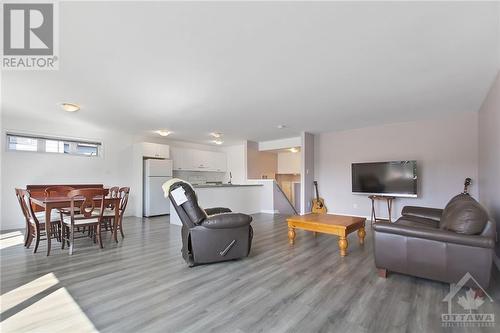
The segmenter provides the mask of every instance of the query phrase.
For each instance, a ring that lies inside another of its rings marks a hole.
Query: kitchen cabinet
[[[173,162],[173,169],[181,171],[199,171],[222,172],[227,172],[227,158],[225,153],[221,152],[207,151],[194,149],[184,148],[172,147],[171,151],[171,155]]]
[[[143,142],[138,144],[139,150],[143,157],[159,158],[163,158],[166,159],[170,158],[170,147],[167,145],[152,143],[147,142]]]

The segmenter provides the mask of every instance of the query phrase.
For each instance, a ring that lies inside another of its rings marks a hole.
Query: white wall
[[[301,208],[300,210],[301,214],[311,213],[311,202],[313,198],[314,194],[313,187],[313,182],[315,179],[315,137],[313,134],[304,132],[301,136],[302,140],[301,157]]]
[[[300,174],[301,168],[301,156],[300,152],[295,153],[289,152],[279,152],[277,160],[277,174]]]
[[[500,232],[500,72],[499,72],[494,83],[479,112],[479,195],[481,203],[486,206],[490,215],[497,223],[497,231]],[[496,251],[497,257],[500,257],[500,243],[497,243]]]
[[[400,160],[417,160],[419,179],[419,198],[396,199],[393,209],[393,216],[399,216],[401,209],[404,205],[415,205],[433,207],[443,207],[452,196],[462,191],[464,179],[470,176],[473,180],[471,194],[477,198],[478,192],[478,146],[477,113],[466,113],[444,118],[416,122],[395,124],[338,132],[324,133],[316,136],[315,151],[316,161],[315,165],[320,194],[324,199],[330,213],[347,214],[369,217],[371,208],[368,196],[352,194],[351,181],[351,162],[366,162]],[[376,217],[387,217],[387,208],[380,203]]]
[[[246,159],[246,144],[241,144],[232,146],[222,147],[221,150],[226,153],[227,157],[227,171],[225,182],[229,181],[229,172],[233,173],[232,174],[232,184],[243,184],[246,182],[247,176],[246,178],[247,173],[246,166],[247,168]]]
[[[14,193],[14,187],[24,187],[28,184],[95,183],[102,183],[108,186],[131,186],[129,208],[134,206],[136,199],[136,190],[131,183],[131,175],[132,167],[129,159],[132,154],[132,144],[142,139],[123,133],[104,131],[86,124],[82,126],[72,126],[60,124],[53,122],[31,122],[24,119],[3,119],[2,129],[2,175],[1,201],[3,207],[1,219],[1,229],[22,228],[24,224],[21,212]],[[41,134],[49,134],[54,136],[93,139],[103,142],[103,156],[95,158],[31,152],[19,152],[5,151],[5,130],[21,132],[31,132]]]

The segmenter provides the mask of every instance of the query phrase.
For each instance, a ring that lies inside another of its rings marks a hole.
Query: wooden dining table
[[[51,248],[51,237],[49,236],[51,231],[51,213],[53,209],[71,208],[71,199],[66,196],[53,196],[49,197],[43,196],[32,196],[31,199],[34,204],[44,209],[45,213],[45,229],[47,232],[47,256],[51,255],[50,254]],[[120,198],[105,197],[104,202],[105,206],[113,205],[115,213],[113,227],[113,232],[112,236],[115,241],[118,242],[117,235],[117,224],[120,223],[119,214]],[[100,204],[101,197],[94,197],[95,202]],[[75,204],[83,202],[83,198],[79,200],[75,197]]]

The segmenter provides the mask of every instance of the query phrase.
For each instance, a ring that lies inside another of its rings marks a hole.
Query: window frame
[[[4,135],[5,141],[5,150],[9,152],[36,153],[40,153],[63,156],[76,156],[94,158],[103,156],[103,143],[97,140],[93,140],[76,138],[53,136],[30,133],[23,133],[6,131]],[[10,137],[17,137],[37,140],[37,150],[19,150],[10,148]],[[47,151],[47,141],[55,141],[59,143],[62,142],[64,148],[64,145],[69,144],[69,149],[67,153],[63,147],[63,151]],[[78,145],[96,146],[97,154],[87,154],[78,152]]]

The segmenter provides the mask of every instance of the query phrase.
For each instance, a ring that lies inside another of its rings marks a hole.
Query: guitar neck
[[[315,185],[316,199],[319,200],[319,196],[318,187],[317,183],[313,184]]]

